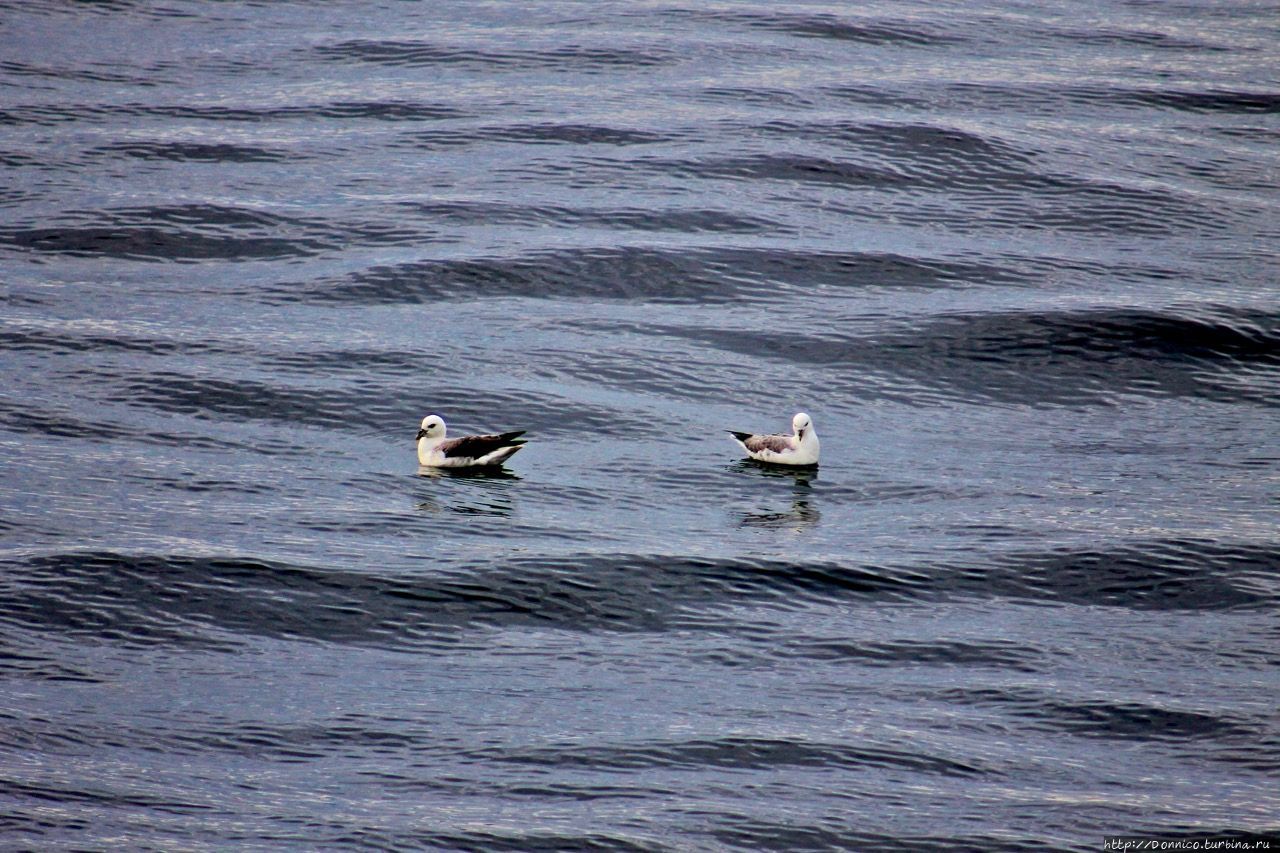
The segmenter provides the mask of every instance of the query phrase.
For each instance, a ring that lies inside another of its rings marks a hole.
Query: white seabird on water
[[[416,437],[418,461],[423,466],[444,468],[492,466],[500,464],[520,450],[526,443],[518,437],[524,434],[524,430],[495,434],[472,435],[451,439],[446,438],[446,424],[439,415],[429,415],[423,419]]]
[[[814,465],[818,463],[820,447],[818,438],[809,415],[800,411],[791,418],[794,435],[775,434],[761,435],[728,430],[735,440],[747,453],[750,458],[767,463],[799,466]]]

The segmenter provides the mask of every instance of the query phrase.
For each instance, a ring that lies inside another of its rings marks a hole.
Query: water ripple
[[[685,337],[733,352],[756,355],[803,365],[864,368],[841,382],[866,394],[889,394],[924,403],[931,401],[915,397],[921,384],[950,399],[1053,405],[1113,404],[1123,395],[1180,395],[1276,405],[1273,383],[1235,381],[1241,368],[1253,368],[1272,378],[1280,362],[1275,355],[1280,338],[1280,318],[1269,313],[1199,308],[1164,312],[1123,310],[959,315],[913,324],[895,333],[784,335],[768,331],[709,329],[679,326],[649,327],[648,333]],[[897,390],[883,385],[875,378],[887,372],[914,383]]]
[[[709,626],[702,614],[715,613],[718,632],[730,629],[728,602],[756,601],[789,608],[816,601],[910,602],[956,597],[1002,598],[1147,610],[1228,610],[1276,605],[1277,597],[1250,583],[1253,574],[1274,572],[1278,556],[1273,548],[1170,542],[1103,552],[1056,552],[1018,556],[984,564],[909,568],[629,555],[585,555],[564,561],[527,558],[413,579],[246,560],[121,555],[112,553],[59,554],[12,563],[0,592],[5,602],[4,624],[28,630],[47,629],[135,644],[181,643],[224,648],[241,633],[350,643],[395,646],[459,642],[461,629],[479,626],[552,626],[577,631],[656,631]],[[909,664],[919,661],[918,648],[800,645],[782,649],[782,656],[804,655],[812,659],[853,654]],[[966,654],[1000,666],[1025,667],[1036,651],[979,649],[940,647],[940,657],[961,664]]]
[[[355,39],[317,47],[315,52],[323,59],[342,62],[363,62],[410,67],[436,67],[485,68],[524,72],[530,69],[570,71],[603,71],[622,68],[644,69],[670,64],[677,59],[670,51],[656,48],[596,47],[580,45],[569,45],[548,49],[516,49],[498,50],[443,44],[427,41]]]

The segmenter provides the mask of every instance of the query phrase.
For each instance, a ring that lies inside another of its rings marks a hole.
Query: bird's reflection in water
[[[514,508],[514,503],[510,490],[511,486],[523,478],[502,466],[453,469],[419,466],[418,476],[424,480],[446,481],[457,484],[458,488],[445,493],[422,496],[416,506],[419,511],[430,513],[451,512],[464,515],[499,517],[510,517]]]
[[[750,473],[770,479],[788,481],[792,484],[791,506],[786,510],[774,512],[744,513],[740,522],[742,526],[783,528],[798,530],[812,526],[820,520],[821,514],[813,500],[812,483],[818,479],[818,466],[793,467],[777,465],[746,459],[732,464],[729,469],[736,473]]]
[[[522,479],[519,475],[503,466],[485,466],[475,467],[445,468],[429,466],[419,466],[418,476],[428,479],[489,480],[518,480]]]

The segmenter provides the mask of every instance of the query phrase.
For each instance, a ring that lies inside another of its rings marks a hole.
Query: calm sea
[[[5,850],[975,850],[1101,850],[1104,836],[1249,837],[1280,832],[1280,25],[1274,3],[1249,0],[744,2],[21,2],[0,2],[0,843]],[[413,436],[430,412],[461,433],[527,429],[529,444],[501,470],[467,477],[418,470]],[[811,413],[824,450],[816,472],[744,463],[724,430],[783,431],[799,410]]]

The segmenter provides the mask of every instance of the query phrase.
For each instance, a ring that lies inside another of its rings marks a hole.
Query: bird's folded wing
[[[757,452],[768,450],[779,453],[791,451],[793,447],[791,437],[782,435],[753,435],[746,439],[743,443],[750,452]]]
[[[508,445],[525,443],[516,439],[526,432],[522,430],[500,434],[472,435],[444,441],[436,448],[446,457],[462,457],[479,458]]]

